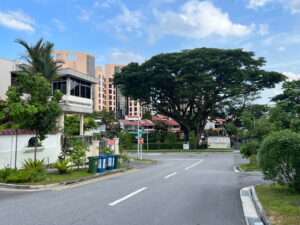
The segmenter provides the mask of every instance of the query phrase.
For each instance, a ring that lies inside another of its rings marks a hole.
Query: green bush
[[[129,156],[125,154],[122,154],[121,153],[120,158],[123,164],[124,163],[129,163],[130,161],[130,157]]]
[[[5,168],[0,170],[0,182],[6,182],[7,178],[14,170],[10,168],[5,167]]]
[[[53,165],[57,170],[58,168],[58,170],[60,174],[64,174],[69,172],[71,167],[74,165],[70,164],[70,159],[58,159]]]
[[[256,142],[252,141],[247,143],[242,146],[241,145],[240,152],[243,156],[243,158],[249,158],[253,155],[256,155],[257,153],[258,147],[259,149],[259,144]]]
[[[73,138],[69,140],[70,147],[71,147],[69,151],[68,150],[68,155],[70,158],[71,162],[77,166],[78,168],[78,170],[80,166],[85,164],[87,160],[86,157],[86,153],[89,149],[89,145],[84,139],[80,138]]]
[[[105,155],[109,155],[113,153],[112,152],[111,148],[107,147],[104,147],[103,150],[102,150]]]
[[[269,179],[275,181],[280,184],[284,184],[295,189],[300,193],[300,134],[293,132],[290,130],[281,130],[283,131],[274,132],[267,136],[263,141],[259,150],[258,155],[259,163],[264,175],[266,179]]]
[[[7,183],[20,183],[35,182],[40,181],[46,178],[46,177],[45,173],[39,172],[35,170],[29,169],[26,169],[22,170],[15,170],[10,173],[6,180]]]
[[[45,161],[44,159],[40,160],[38,160],[34,161],[33,159],[29,158],[26,160],[24,160],[23,164],[23,168],[27,170],[34,170],[41,173],[44,173],[46,169]]]

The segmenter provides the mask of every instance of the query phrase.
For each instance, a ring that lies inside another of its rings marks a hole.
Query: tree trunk
[[[199,126],[201,127],[197,127],[195,130],[196,142],[196,148],[200,146],[200,140],[201,140],[204,129],[204,126]]]
[[[37,132],[36,134],[36,139],[35,144],[34,157],[34,162],[36,162],[36,160],[37,156],[36,158],[37,152],[38,138]]]

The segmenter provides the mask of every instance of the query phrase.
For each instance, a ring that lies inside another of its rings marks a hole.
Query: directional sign
[[[136,139],[141,138],[142,135],[140,133],[139,135],[135,136]]]
[[[142,134],[147,134],[149,132],[145,131],[140,131],[138,132],[132,132],[135,134],[139,134],[137,133]]]

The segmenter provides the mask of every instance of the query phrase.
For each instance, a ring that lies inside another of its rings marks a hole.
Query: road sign
[[[135,136],[136,139],[141,138],[142,135],[140,133],[139,135]]]
[[[137,133],[142,134],[147,134],[149,132],[145,131],[140,131],[138,132],[133,132],[133,134],[139,134]]]
[[[139,144],[144,144],[144,138],[139,138],[138,141]]]

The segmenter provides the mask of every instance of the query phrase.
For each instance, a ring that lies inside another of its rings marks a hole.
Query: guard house
[[[93,113],[93,85],[99,82],[96,78],[68,68],[64,69],[59,69],[57,78],[53,82],[53,90],[60,90],[63,95],[60,105],[62,109],[63,113],[59,119],[59,127],[62,128],[64,127],[64,114],[80,114],[80,135],[83,135],[84,131],[84,125],[83,121],[85,113]]]

